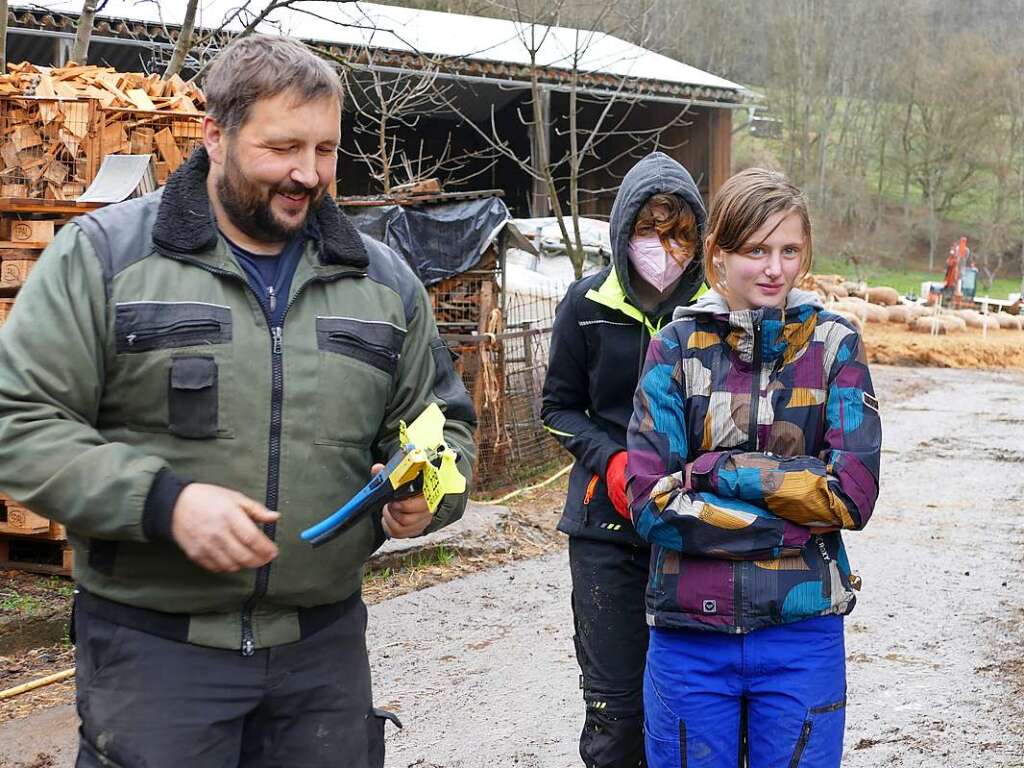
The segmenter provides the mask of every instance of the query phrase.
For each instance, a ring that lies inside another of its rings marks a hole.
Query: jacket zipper
[[[272,389],[267,491],[266,506],[269,510],[276,511],[279,500],[280,460],[281,437],[283,421],[283,328],[288,312],[305,289],[313,282],[328,282],[325,278],[313,277],[300,285],[282,313],[280,325],[271,327],[271,317],[265,313],[271,337]],[[267,593],[272,563],[267,563],[258,570],[254,590],[243,606],[241,615],[242,635],[241,651],[243,656],[252,656],[255,650],[255,641],[252,625],[252,612],[256,602]],[[265,523],[263,527],[264,533],[274,542],[276,534],[276,523]],[[352,276],[366,276],[364,271],[356,274],[339,275],[335,279]]]
[[[333,331],[328,334],[328,338],[332,341],[347,342],[353,343],[360,347],[370,350],[385,357],[391,361],[397,360],[400,356],[394,350],[388,347],[371,342],[357,335],[341,331]]]
[[[589,517],[589,505],[592,499],[599,481],[599,475],[595,473],[592,477],[588,484],[583,501],[583,522],[584,526],[588,525]]]
[[[754,452],[758,451],[758,428],[759,404],[761,392],[760,383],[762,362],[761,343],[761,319],[756,319],[753,326],[753,340],[752,375],[749,432],[748,442],[750,451]]]
[[[760,394],[760,384],[762,360],[761,349],[761,319],[754,320],[753,330],[752,375],[749,428],[748,449],[755,453],[758,449],[758,417]],[[734,580],[734,607],[736,632],[741,632],[741,618],[743,614],[742,597],[743,592],[742,580],[745,569],[743,561],[735,561],[732,565]]]
[[[822,596],[831,600],[831,558],[828,553],[826,545],[823,539],[820,535],[815,535],[814,537],[824,565],[824,571],[822,577]]]
[[[266,508],[275,512],[279,504],[280,443],[283,403],[283,325],[287,312],[286,308],[279,326],[272,326],[270,313],[264,312],[270,332],[271,342],[272,391],[271,396],[271,417],[269,443],[268,476],[266,499]],[[258,569],[254,590],[242,609],[241,618],[242,632],[241,651],[243,656],[252,656],[255,650],[255,640],[252,625],[252,612],[255,602],[266,593],[269,581],[270,562]],[[276,523],[267,523],[262,526],[265,534],[273,541],[276,534]]]
[[[348,277],[365,277],[367,272],[361,271],[338,275],[330,278],[314,277],[301,284],[283,312],[280,326],[272,326],[270,316],[264,310],[271,341],[272,379],[271,421],[267,483],[266,507],[274,512],[278,504],[283,397],[283,325],[288,312],[305,289],[313,282],[330,282]],[[266,593],[269,581],[271,564],[267,563],[258,570],[254,590],[241,609],[241,642],[240,649],[243,656],[252,656],[255,651],[255,640],[252,625],[252,611],[256,601]],[[211,273],[230,277],[239,281],[256,296],[262,309],[263,305],[258,294],[247,279],[229,271],[215,268],[181,254],[175,254],[177,258]],[[263,524],[263,532],[273,541],[276,533],[276,523]]]
[[[182,320],[176,322],[143,331],[128,334],[125,338],[129,347],[133,347],[137,342],[155,338],[160,338],[174,334],[182,334],[207,329],[220,331],[221,323],[210,320]]]

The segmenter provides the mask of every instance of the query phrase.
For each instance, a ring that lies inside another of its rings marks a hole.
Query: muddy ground
[[[851,559],[865,581],[859,604],[847,621],[849,703],[845,766],[1004,768],[1024,766],[1024,597],[1019,586],[1024,552],[1024,373],[875,367],[876,388],[882,404],[885,438],[882,493],[869,528],[847,536]],[[534,542],[532,556],[378,602],[370,608],[370,641],[377,704],[396,711],[406,724],[402,732],[389,731],[388,768],[567,768],[578,765],[575,742],[581,714],[568,603],[569,581],[564,551],[541,555],[549,546]],[[64,704],[0,725],[0,765],[31,765],[37,754],[54,768],[73,764],[74,711]],[[538,503],[550,516],[550,498]]]

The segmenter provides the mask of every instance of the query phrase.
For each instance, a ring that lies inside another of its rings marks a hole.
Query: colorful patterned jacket
[[[869,519],[877,496],[881,434],[879,415],[861,338],[846,321],[823,310],[814,294],[793,289],[786,308],[730,312],[721,296],[711,291],[693,306],[676,309],[675,318],[650,344],[628,431],[628,489],[636,531],[653,544],[650,578],[646,598],[650,625],[741,633],[819,615],[850,613],[855,602],[852,571],[838,530],[862,528]],[[693,461],[689,491],[685,486],[685,466]]]

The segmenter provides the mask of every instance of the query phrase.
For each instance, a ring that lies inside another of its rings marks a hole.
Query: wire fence
[[[506,292],[502,302],[501,274],[493,257],[486,257],[477,268],[429,287],[439,330],[457,357],[455,365],[473,401],[478,416],[476,492],[494,493],[519,487],[534,477],[569,460],[563,449],[543,427],[541,416],[542,391],[547,369],[551,330],[558,298],[553,292]]]

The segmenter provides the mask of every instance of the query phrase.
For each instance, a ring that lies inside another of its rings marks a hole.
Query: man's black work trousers
[[[569,544],[576,654],[582,672],[581,681],[586,709],[585,721],[580,741],[580,754],[587,768],[635,768],[645,766],[643,728],[643,682],[648,635],[643,597],[648,576],[649,548],[570,537]]]
[[[174,641],[111,622],[83,609],[79,600],[75,615],[77,704],[81,723],[77,768],[237,768],[383,768],[383,721],[372,711],[370,673],[365,642],[366,607],[358,597],[347,602],[341,618],[297,643],[261,650],[246,658],[237,650],[223,650]]]

